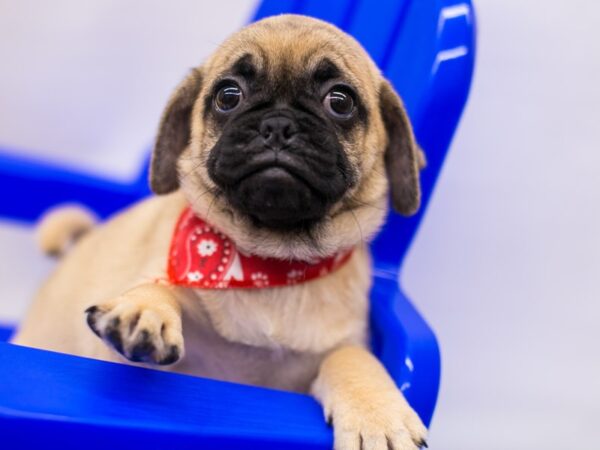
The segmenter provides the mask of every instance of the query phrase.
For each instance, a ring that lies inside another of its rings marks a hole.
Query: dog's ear
[[[385,79],[381,84],[379,96],[380,108],[388,138],[388,143],[385,153],[386,172],[391,186],[392,205],[397,212],[405,216],[413,215],[419,209],[421,194],[420,190],[419,171],[425,164],[424,153],[417,147],[410,122],[401,100],[389,82]]]
[[[191,114],[196,99],[200,91],[202,82],[201,72],[197,68],[193,70],[176,89],[163,112],[152,156],[150,171],[150,187],[155,194],[166,194],[175,190],[179,187],[179,183],[177,171],[177,160],[189,143],[191,132]]]

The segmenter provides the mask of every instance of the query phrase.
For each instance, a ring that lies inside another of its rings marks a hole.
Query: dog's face
[[[208,153],[207,166],[209,176],[232,207],[249,218],[255,226],[284,231],[310,228],[321,221],[354,184],[355,174],[345,149],[352,130],[365,124],[358,123],[366,117],[359,99],[353,88],[348,85],[335,65],[325,57],[312,69],[301,69],[298,61],[269,68],[278,62],[247,52],[221,74],[207,98],[204,111],[205,119],[220,137]],[[305,61],[312,66],[314,62]]]
[[[181,187],[196,212],[230,235],[243,250],[268,256],[310,259],[353,245],[375,233],[385,217],[389,177],[394,207],[403,214],[412,214],[419,206],[418,154],[411,128],[399,98],[358,43],[341,31],[321,21],[300,16],[278,16],[250,25],[227,40],[205,64],[192,72],[176,91],[164,113],[152,162],[151,185],[156,194],[164,194]]]

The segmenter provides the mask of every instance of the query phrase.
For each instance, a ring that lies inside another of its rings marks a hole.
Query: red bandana
[[[259,288],[291,285],[315,279],[336,270],[350,258],[352,250],[347,250],[311,264],[303,261],[284,260],[247,255],[238,250],[229,238],[196,216],[188,207],[180,216],[172,238],[167,271],[169,280],[172,284],[205,289],[246,288]]]

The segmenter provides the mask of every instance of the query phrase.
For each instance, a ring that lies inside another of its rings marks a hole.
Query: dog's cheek
[[[190,146],[181,156],[178,161],[178,171],[181,190],[185,193],[187,198],[193,198],[198,196],[202,193],[215,188],[214,184],[208,175],[205,160],[204,154],[194,149],[194,146]]]
[[[368,175],[373,173],[387,182],[384,157],[387,140],[387,136],[385,130],[381,121],[376,121],[374,117],[369,123],[369,127],[363,127],[357,130],[354,142],[356,142],[356,152],[359,166],[358,171],[361,177],[367,178]]]
[[[196,157],[205,160],[209,151],[215,144],[217,142],[222,131],[220,125],[214,122],[214,121],[210,115],[205,118],[203,102],[198,102],[192,118],[192,126],[190,140],[188,148],[192,150],[187,156]]]
[[[349,192],[356,190],[362,181],[364,172],[365,162],[367,162],[366,167],[369,167],[369,161],[364,161],[367,154],[361,144],[362,136],[358,130],[354,130],[353,132],[345,136],[341,136],[340,141],[342,145],[345,160],[346,160],[349,183]]]

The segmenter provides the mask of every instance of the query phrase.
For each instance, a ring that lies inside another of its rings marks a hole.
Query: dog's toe
[[[335,430],[335,450],[418,450],[420,447],[411,438],[408,432],[404,430],[370,430],[366,429],[361,431],[354,429],[346,429],[342,430]]]
[[[139,336],[135,339],[130,339],[133,341],[131,348],[128,353],[129,353],[129,360],[136,362],[152,362],[152,355],[157,351],[156,346],[150,333],[148,330],[141,330],[143,331],[137,335]]]
[[[417,450],[427,445],[425,441],[427,430],[417,415],[404,400],[399,391],[394,390],[386,394],[381,392],[372,394],[372,400],[366,399],[361,395],[356,398],[346,397],[334,403],[324,405],[326,410],[333,416],[335,443],[335,450]]]
[[[158,364],[163,365],[169,365],[174,363],[179,360],[180,356],[180,348],[176,345],[172,345],[164,359],[158,361]]]

